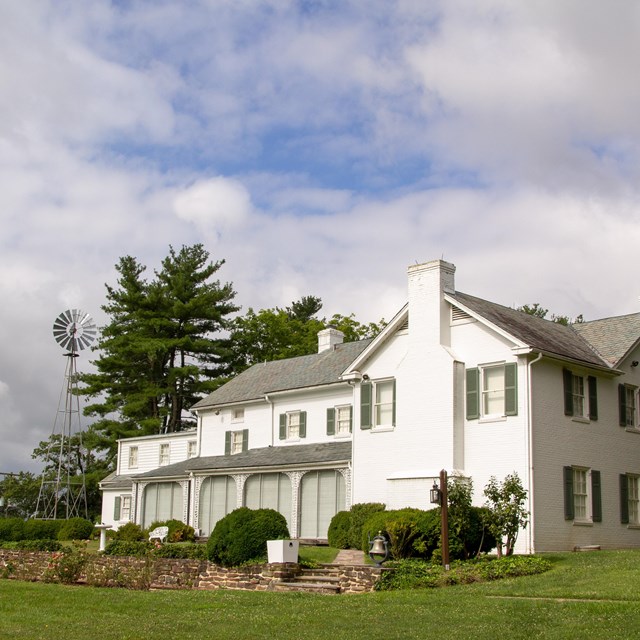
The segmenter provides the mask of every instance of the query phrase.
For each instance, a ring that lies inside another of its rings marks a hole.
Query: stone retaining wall
[[[135,589],[227,589],[265,591],[274,589],[276,583],[292,581],[299,572],[299,565],[294,563],[256,565],[233,568],[222,567],[204,560],[156,558],[151,557],[139,558],[88,554],[86,563],[81,570],[77,582],[94,586],[121,587]],[[50,574],[59,554],[51,553],[0,549],[0,578],[28,581],[53,581]],[[361,593],[371,591],[380,575],[380,569],[363,565],[359,566],[341,565],[336,567],[339,572],[341,593]]]

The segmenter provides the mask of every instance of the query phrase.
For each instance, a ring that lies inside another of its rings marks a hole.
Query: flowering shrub
[[[52,553],[50,560],[43,576],[44,582],[57,582],[65,584],[72,584],[77,583],[89,559],[85,544],[81,547],[76,545],[73,549],[65,548],[61,551]]]

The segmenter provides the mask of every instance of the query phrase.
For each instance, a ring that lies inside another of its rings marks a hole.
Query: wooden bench
[[[169,530],[167,526],[161,526],[156,528],[149,533],[149,539],[150,543],[153,539],[158,539],[162,542],[165,543],[168,536]]]

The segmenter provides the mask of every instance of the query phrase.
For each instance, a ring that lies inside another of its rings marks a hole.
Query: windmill
[[[64,380],[47,455],[47,460],[55,460],[54,474],[43,472],[36,510],[35,517],[45,519],[87,517],[87,501],[84,468],[73,456],[79,456],[82,450],[79,399],[77,384],[76,360],[80,351],[90,345],[96,337],[96,326],[90,315],[78,309],[63,311],[55,320],[53,326],[53,334],[56,341],[66,352],[67,361]],[[77,435],[77,442],[73,441],[73,435]]]

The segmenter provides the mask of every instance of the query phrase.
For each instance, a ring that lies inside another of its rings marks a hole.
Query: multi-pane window
[[[640,476],[633,474],[620,474],[620,500],[621,522],[625,524],[636,525],[640,525]]]
[[[588,501],[587,478],[587,470],[575,468],[573,471],[573,485],[574,507],[574,518],[577,520],[582,520],[586,521],[588,518]]]
[[[625,427],[634,428],[634,429],[638,427],[638,408],[637,403],[638,393],[638,389],[632,386],[620,384],[619,387],[619,403],[620,425]]]
[[[248,450],[248,432],[247,428],[242,430],[230,431],[225,432],[225,454],[230,455],[237,454]]]
[[[306,429],[307,415],[306,411],[291,411],[279,415],[279,440],[296,440],[306,438]]]
[[[170,443],[162,443],[160,446],[160,451],[159,462],[160,466],[169,464],[170,460]]]
[[[129,522],[131,514],[131,495],[121,496],[121,505],[120,520],[122,521]]]
[[[601,474],[596,470],[578,466],[568,466],[563,468],[564,474],[564,507],[566,520],[573,520],[577,523],[593,523],[602,521]]]
[[[395,426],[396,411],[396,382],[394,378],[385,380],[379,380],[372,382],[368,380],[363,380],[360,389],[360,425],[361,429],[369,429],[379,427],[391,427]]]
[[[244,408],[234,408],[232,411],[232,422],[243,422],[244,420]]]
[[[517,393],[517,363],[502,363],[481,366],[476,368],[470,368],[466,370],[466,415],[467,419],[487,418],[491,419],[517,415],[518,404]]]
[[[138,467],[138,446],[130,446],[129,451],[129,469],[133,469]]]
[[[563,369],[564,415],[593,420],[597,420],[598,415],[597,400],[597,379],[593,376],[584,376],[573,372],[567,369]]]
[[[230,454],[236,454],[242,452],[243,448],[243,431],[232,431],[231,434],[231,449]]]
[[[582,376],[572,375],[572,380],[573,416],[585,416],[584,378]]]
[[[393,425],[394,390],[394,381],[391,380],[377,382],[375,385],[374,424],[376,426]]]
[[[187,443],[187,457],[188,459],[196,457],[197,451],[197,441],[195,440],[189,440]]]
[[[351,406],[350,405],[346,406],[341,406],[336,408],[336,435],[346,435],[350,433],[351,429]]]

